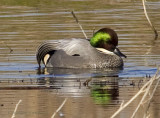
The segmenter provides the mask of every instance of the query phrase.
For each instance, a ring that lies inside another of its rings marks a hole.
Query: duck
[[[124,64],[123,61],[122,57],[126,57],[118,48],[118,38],[117,34],[113,29],[109,28],[101,28],[101,29],[94,33],[92,37],[89,39],[74,38],[70,39],[50,40],[43,42],[37,49],[37,51],[36,56],[39,67],[41,67],[41,63],[42,61],[45,67],[64,68],[114,68],[122,68]]]

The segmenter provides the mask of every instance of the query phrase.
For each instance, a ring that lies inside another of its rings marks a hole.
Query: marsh
[[[68,98],[62,109],[56,114],[56,118],[62,117],[69,118],[103,118],[110,117],[119,107],[123,101],[128,101],[141,87],[148,80],[155,74],[158,65],[160,65],[160,39],[154,40],[154,33],[150,27],[144,13],[141,1],[131,0],[105,0],[61,0],[57,1],[49,0],[1,0],[0,3],[0,83],[0,117],[6,118],[10,118],[18,101],[21,99],[22,101],[19,105],[16,114],[16,118],[49,118],[54,113],[66,98]],[[82,32],[71,13],[73,9],[88,38],[93,37],[93,32],[104,27],[108,27],[115,30],[119,38],[118,48],[128,57],[123,59],[124,63],[124,68],[119,70],[109,69],[70,69],[55,69],[42,67],[39,69],[36,60],[36,49],[41,43],[47,40],[53,40],[77,38],[85,38]],[[151,0],[146,3],[148,14],[153,24],[159,33],[160,27],[160,6],[160,2],[157,0]],[[159,106],[160,108],[159,91],[160,87],[158,87],[149,110],[152,118],[160,117]],[[137,98],[133,103],[117,116],[126,118],[130,117],[137,103],[141,99]],[[143,109],[140,109],[136,117],[141,118],[142,116]]]

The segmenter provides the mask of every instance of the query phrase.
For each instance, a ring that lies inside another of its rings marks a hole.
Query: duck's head
[[[113,52],[119,56],[127,58],[126,57],[123,53],[119,52],[121,51],[117,48],[118,44],[118,38],[117,33],[113,30],[109,28],[103,28],[99,30],[95,33],[94,34],[92,38],[90,40],[90,44],[94,47],[98,49],[106,51],[104,50],[108,50],[107,51]]]

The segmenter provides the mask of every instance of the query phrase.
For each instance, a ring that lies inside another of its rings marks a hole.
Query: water
[[[12,116],[15,106],[21,98],[22,101],[17,109],[16,116],[18,118],[37,118],[51,117],[64,100],[66,98],[68,98],[63,108],[54,116],[57,118],[63,117],[68,118],[106,118],[111,116],[119,107],[123,101],[126,102],[136,93],[145,82],[149,80],[149,77],[154,75],[160,62],[160,39],[154,40],[154,34],[149,25],[144,15],[141,1],[123,0],[110,0],[106,1],[86,0],[66,0],[60,1],[46,0],[1,0],[0,3],[0,80],[0,117],[9,118]],[[88,37],[91,37],[93,33],[93,29],[97,30],[103,27],[109,27],[113,29],[118,33],[119,41],[119,47],[123,53],[127,55],[128,59],[124,59],[124,70],[110,70],[106,69],[102,70],[88,69],[47,69],[43,68],[39,69],[37,64],[35,55],[37,47],[45,40],[53,40],[75,38],[84,38],[83,34],[70,13],[73,9]],[[160,26],[159,14],[160,10],[160,2],[157,0],[147,2],[147,10],[150,18],[159,34]],[[158,87],[150,107],[149,112],[152,118],[160,117],[159,111],[160,103],[158,90],[159,91],[160,87]],[[140,98],[138,98],[128,107],[117,116],[120,118],[126,118],[130,117]],[[142,107],[137,114],[136,118],[141,118],[143,110]]]

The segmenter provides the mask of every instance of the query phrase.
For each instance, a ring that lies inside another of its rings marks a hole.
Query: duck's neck
[[[102,53],[110,55],[116,55],[114,53],[103,48],[95,48]]]

